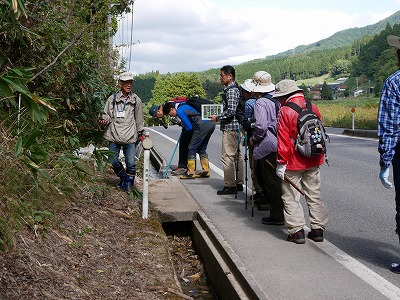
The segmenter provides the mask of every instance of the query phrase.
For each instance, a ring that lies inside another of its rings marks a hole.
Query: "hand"
[[[247,131],[251,129],[251,123],[248,119],[244,119],[242,124],[243,128]]]
[[[216,122],[217,122],[217,116],[215,115],[211,115],[208,117],[211,121]]]
[[[103,119],[99,119],[98,122],[99,124],[104,126],[105,125],[108,123],[107,121]]]
[[[139,136],[139,140],[142,141],[146,138],[146,132],[144,131],[140,131],[142,132],[138,132]]]
[[[381,167],[381,171],[380,172],[379,177],[383,185],[388,189],[393,188],[393,184],[389,181],[389,174],[390,172],[389,167]]]
[[[285,172],[287,165],[285,164],[278,164],[276,168],[276,172],[277,176],[283,180],[284,180]]]

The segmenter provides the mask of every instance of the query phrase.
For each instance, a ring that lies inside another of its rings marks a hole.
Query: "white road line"
[[[391,283],[375,272],[334,245],[327,240],[325,238],[323,243],[314,243],[314,245],[331,257],[336,261],[342,265],[351,272],[389,299],[397,300],[400,299],[400,289],[395,285]],[[214,165],[215,164],[210,163],[210,168],[216,173],[223,178],[223,171]],[[155,130],[148,128],[148,129],[153,131],[167,139],[176,144],[177,141]],[[344,136],[339,134],[329,134],[336,136]],[[354,137],[347,136],[345,137],[356,138],[358,137]],[[361,138],[365,139],[372,140],[370,138]],[[309,227],[305,229],[310,230]]]

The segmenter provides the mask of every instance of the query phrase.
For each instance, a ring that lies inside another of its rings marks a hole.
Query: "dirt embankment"
[[[155,211],[150,208],[149,219],[143,220],[141,214],[141,205],[137,198],[132,200],[126,193],[110,187],[110,192],[98,198],[91,198],[84,193],[79,195],[52,217],[50,223],[20,230],[15,236],[13,251],[0,256],[0,299],[30,299],[113,299],[141,299],[145,300],[158,299],[192,299],[183,294],[173,267],[170,245]],[[108,173],[101,176],[103,181],[110,186],[116,185],[115,175]],[[199,272],[198,262],[192,262],[193,271]],[[190,273],[186,269],[185,277],[190,279]],[[202,274],[197,274],[195,279],[199,280]],[[183,259],[187,259],[187,255],[179,255]],[[135,183],[141,187],[140,179]]]

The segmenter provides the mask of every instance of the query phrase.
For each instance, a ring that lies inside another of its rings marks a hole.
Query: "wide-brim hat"
[[[258,71],[253,75],[252,80],[252,84],[254,85],[253,92],[266,93],[267,93],[271,92],[275,90],[275,86],[272,82],[272,78],[270,74],[268,72],[262,71]]]
[[[392,35],[390,35],[387,37],[387,41],[390,46],[394,46],[395,47],[400,48],[400,37]]]
[[[299,88],[294,80],[290,80],[286,79],[277,83],[275,87],[275,93],[273,97],[274,98],[276,98],[288,95],[298,91],[304,91],[300,88]]]
[[[121,73],[119,76],[119,81],[127,81],[134,80],[132,72],[123,72],[125,73]]]
[[[152,117],[156,118],[158,116],[156,115],[159,108],[159,106],[158,105],[154,105],[149,109],[149,113]]]
[[[255,86],[252,82],[252,79],[246,79],[241,85],[240,84],[241,88],[248,92],[252,92]]]

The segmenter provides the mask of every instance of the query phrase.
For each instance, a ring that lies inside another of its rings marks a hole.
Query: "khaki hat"
[[[252,79],[246,79],[243,84],[240,85],[242,88],[248,92],[252,92],[255,86],[252,82]]]
[[[252,82],[254,85],[253,92],[267,93],[275,90],[275,86],[272,82],[272,80],[271,75],[267,72],[263,71],[259,71],[254,74],[252,78]]]
[[[125,73],[121,73],[119,77],[119,81],[127,81],[134,80],[132,72],[123,72]]]
[[[387,41],[390,46],[394,46],[395,47],[400,48],[400,37],[392,35],[390,35],[387,37]]]
[[[282,80],[276,84],[274,97],[272,98],[276,98],[288,95],[289,94],[291,94],[297,91],[303,91],[302,89],[297,86],[295,81],[294,80],[290,80],[287,79],[283,80]]]

